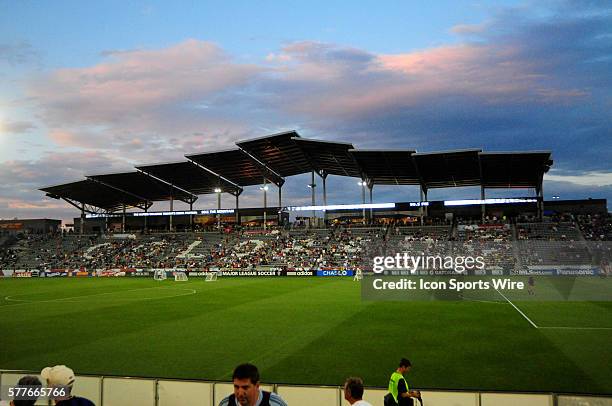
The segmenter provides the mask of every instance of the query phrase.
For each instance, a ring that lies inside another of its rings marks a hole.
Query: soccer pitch
[[[366,385],[386,387],[389,376],[402,356],[409,358],[414,365],[407,381],[416,388],[531,391],[611,394],[610,366],[612,362],[612,302],[606,302],[505,302],[362,302],[359,284],[348,278],[253,278],[219,279],[215,284],[192,278],[188,282],[160,281],[137,278],[94,278],[18,279],[0,279],[0,368],[38,370],[50,365],[67,364],[78,373],[229,381],[234,365],[249,361],[259,366],[264,382],[278,383],[340,385],[347,376],[363,376]]]

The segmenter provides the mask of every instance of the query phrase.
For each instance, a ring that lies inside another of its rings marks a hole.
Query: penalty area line
[[[502,293],[497,289],[495,290],[512,306],[535,328],[537,329],[539,328],[530,318],[526,316],[524,312],[523,312]]]

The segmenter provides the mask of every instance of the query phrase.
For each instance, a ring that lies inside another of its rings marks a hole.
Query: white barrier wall
[[[312,391],[310,387],[278,386],[277,392],[286,402],[290,406],[338,405],[340,400],[340,391],[338,387],[322,388],[317,388],[317,391]]]
[[[387,390],[377,389],[365,389],[363,399],[368,402],[372,404],[372,406],[384,406],[384,396],[388,393]],[[342,406],[350,404],[344,399],[344,395],[341,390],[342,398]]]
[[[551,395],[525,394],[514,394],[492,393],[483,393],[481,396],[481,406],[516,406],[517,404],[523,406],[553,406],[553,399]]]
[[[151,380],[128,378],[103,378],[102,405],[107,406],[154,406],[156,395],[156,380]]]
[[[591,396],[558,396],[557,406],[612,406],[612,398],[597,397]]]
[[[213,393],[213,384],[204,382],[192,382],[170,381],[165,381],[159,380],[157,388],[159,406],[172,406],[176,405],[187,406],[213,406],[214,402]]]
[[[172,406],[176,405],[187,406],[217,406],[222,399],[233,392],[233,385],[225,382],[221,383],[190,381],[111,377],[77,376],[73,393],[91,400],[98,406]],[[606,406],[612,406],[612,397],[578,396],[558,395],[556,403],[553,394],[485,393],[453,391],[422,391],[423,400],[429,406]],[[279,385],[275,391],[291,406],[348,406],[341,387],[326,387]],[[35,372],[0,371],[0,383],[1,387],[15,386],[20,378],[25,375],[36,375],[42,380]],[[383,389],[365,389],[364,399],[374,406],[383,406],[383,398],[387,391]],[[273,391],[274,385],[261,385],[262,390]],[[35,405],[47,405],[40,400]]]
[[[74,395],[84,397],[92,401],[94,404],[99,405],[101,404],[102,386],[102,377],[77,376],[72,391]]]
[[[479,393],[461,392],[439,391],[421,391],[421,395],[427,405],[428,406],[479,406]]]

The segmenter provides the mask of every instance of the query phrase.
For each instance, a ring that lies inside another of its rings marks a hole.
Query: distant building
[[[12,220],[0,220],[0,235],[31,234],[42,234],[60,232],[61,220],[49,219],[14,219]]]

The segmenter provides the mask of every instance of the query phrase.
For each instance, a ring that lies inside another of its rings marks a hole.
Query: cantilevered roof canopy
[[[298,137],[293,137],[294,141],[307,157],[310,165],[322,176],[330,175],[335,175],[353,177],[362,177],[363,173],[355,158],[349,151],[353,149],[353,145],[349,143],[322,141],[309,139]]]
[[[466,150],[460,150],[422,153],[414,153],[413,156],[425,189],[436,188],[470,186],[480,185],[481,179],[479,161],[479,155],[480,149],[468,149]]]
[[[420,185],[419,172],[415,166],[411,156],[415,150],[358,150],[352,149],[350,152],[363,170],[364,176],[371,184],[388,185]]]
[[[46,192],[47,196],[58,199],[61,198],[76,206],[80,203],[82,203],[109,211],[115,211],[120,209],[124,204],[129,207],[139,207],[143,208],[147,203],[136,196],[90,180],[82,180],[80,181],[68,183],[42,188],[39,190]]]
[[[278,175],[268,170],[264,165],[250,157],[247,153],[239,149],[228,150],[196,154],[185,155],[189,160],[199,165],[239,186],[245,186],[256,185],[264,183],[264,179],[278,185],[282,185],[285,181]]]
[[[190,161],[179,161],[181,162],[164,163],[136,166],[137,169],[149,175],[157,178],[168,183],[179,187],[192,193],[197,195],[215,193],[215,189],[219,188],[223,192],[235,194],[241,190],[240,187],[208,171]]]
[[[268,181],[282,187],[285,177],[315,171],[321,176],[334,175],[356,177],[366,180],[369,185],[420,185],[422,189],[481,185],[486,188],[534,188],[541,190],[543,176],[553,163],[550,151],[502,152],[483,152],[479,149],[418,153],[413,150],[366,150],[354,149],[351,143],[330,142],[301,138],[294,130],[264,137],[238,142],[235,149],[185,155],[189,161],[136,166],[138,171],[90,176],[85,180],[42,188],[49,196],[63,199],[80,208],[83,203],[103,210],[114,211],[124,206],[147,209],[155,201],[175,199],[191,203],[196,200],[198,194],[212,193],[217,189],[237,195],[242,192],[242,186],[258,185]]]
[[[112,188],[132,194],[146,201],[161,201],[173,199],[181,200],[190,204],[197,199],[196,195],[175,186],[170,185],[147,175],[141,172],[136,171],[130,172],[86,176],[91,180]]]
[[[479,155],[482,171],[482,185],[487,188],[513,188],[538,187],[542,179],[543,174],[547,172],[552,164],[551,155],[550,151],[531,151],[527,152],[481,152]]]
[[[268,136],[237,142],[236,145],[261,162],[273,171],[282,177],[291,176],[312,171],[314,168],[308,160],[304,152],[296,143],[294,139],[300,136],[294,131],[290,131]]]

